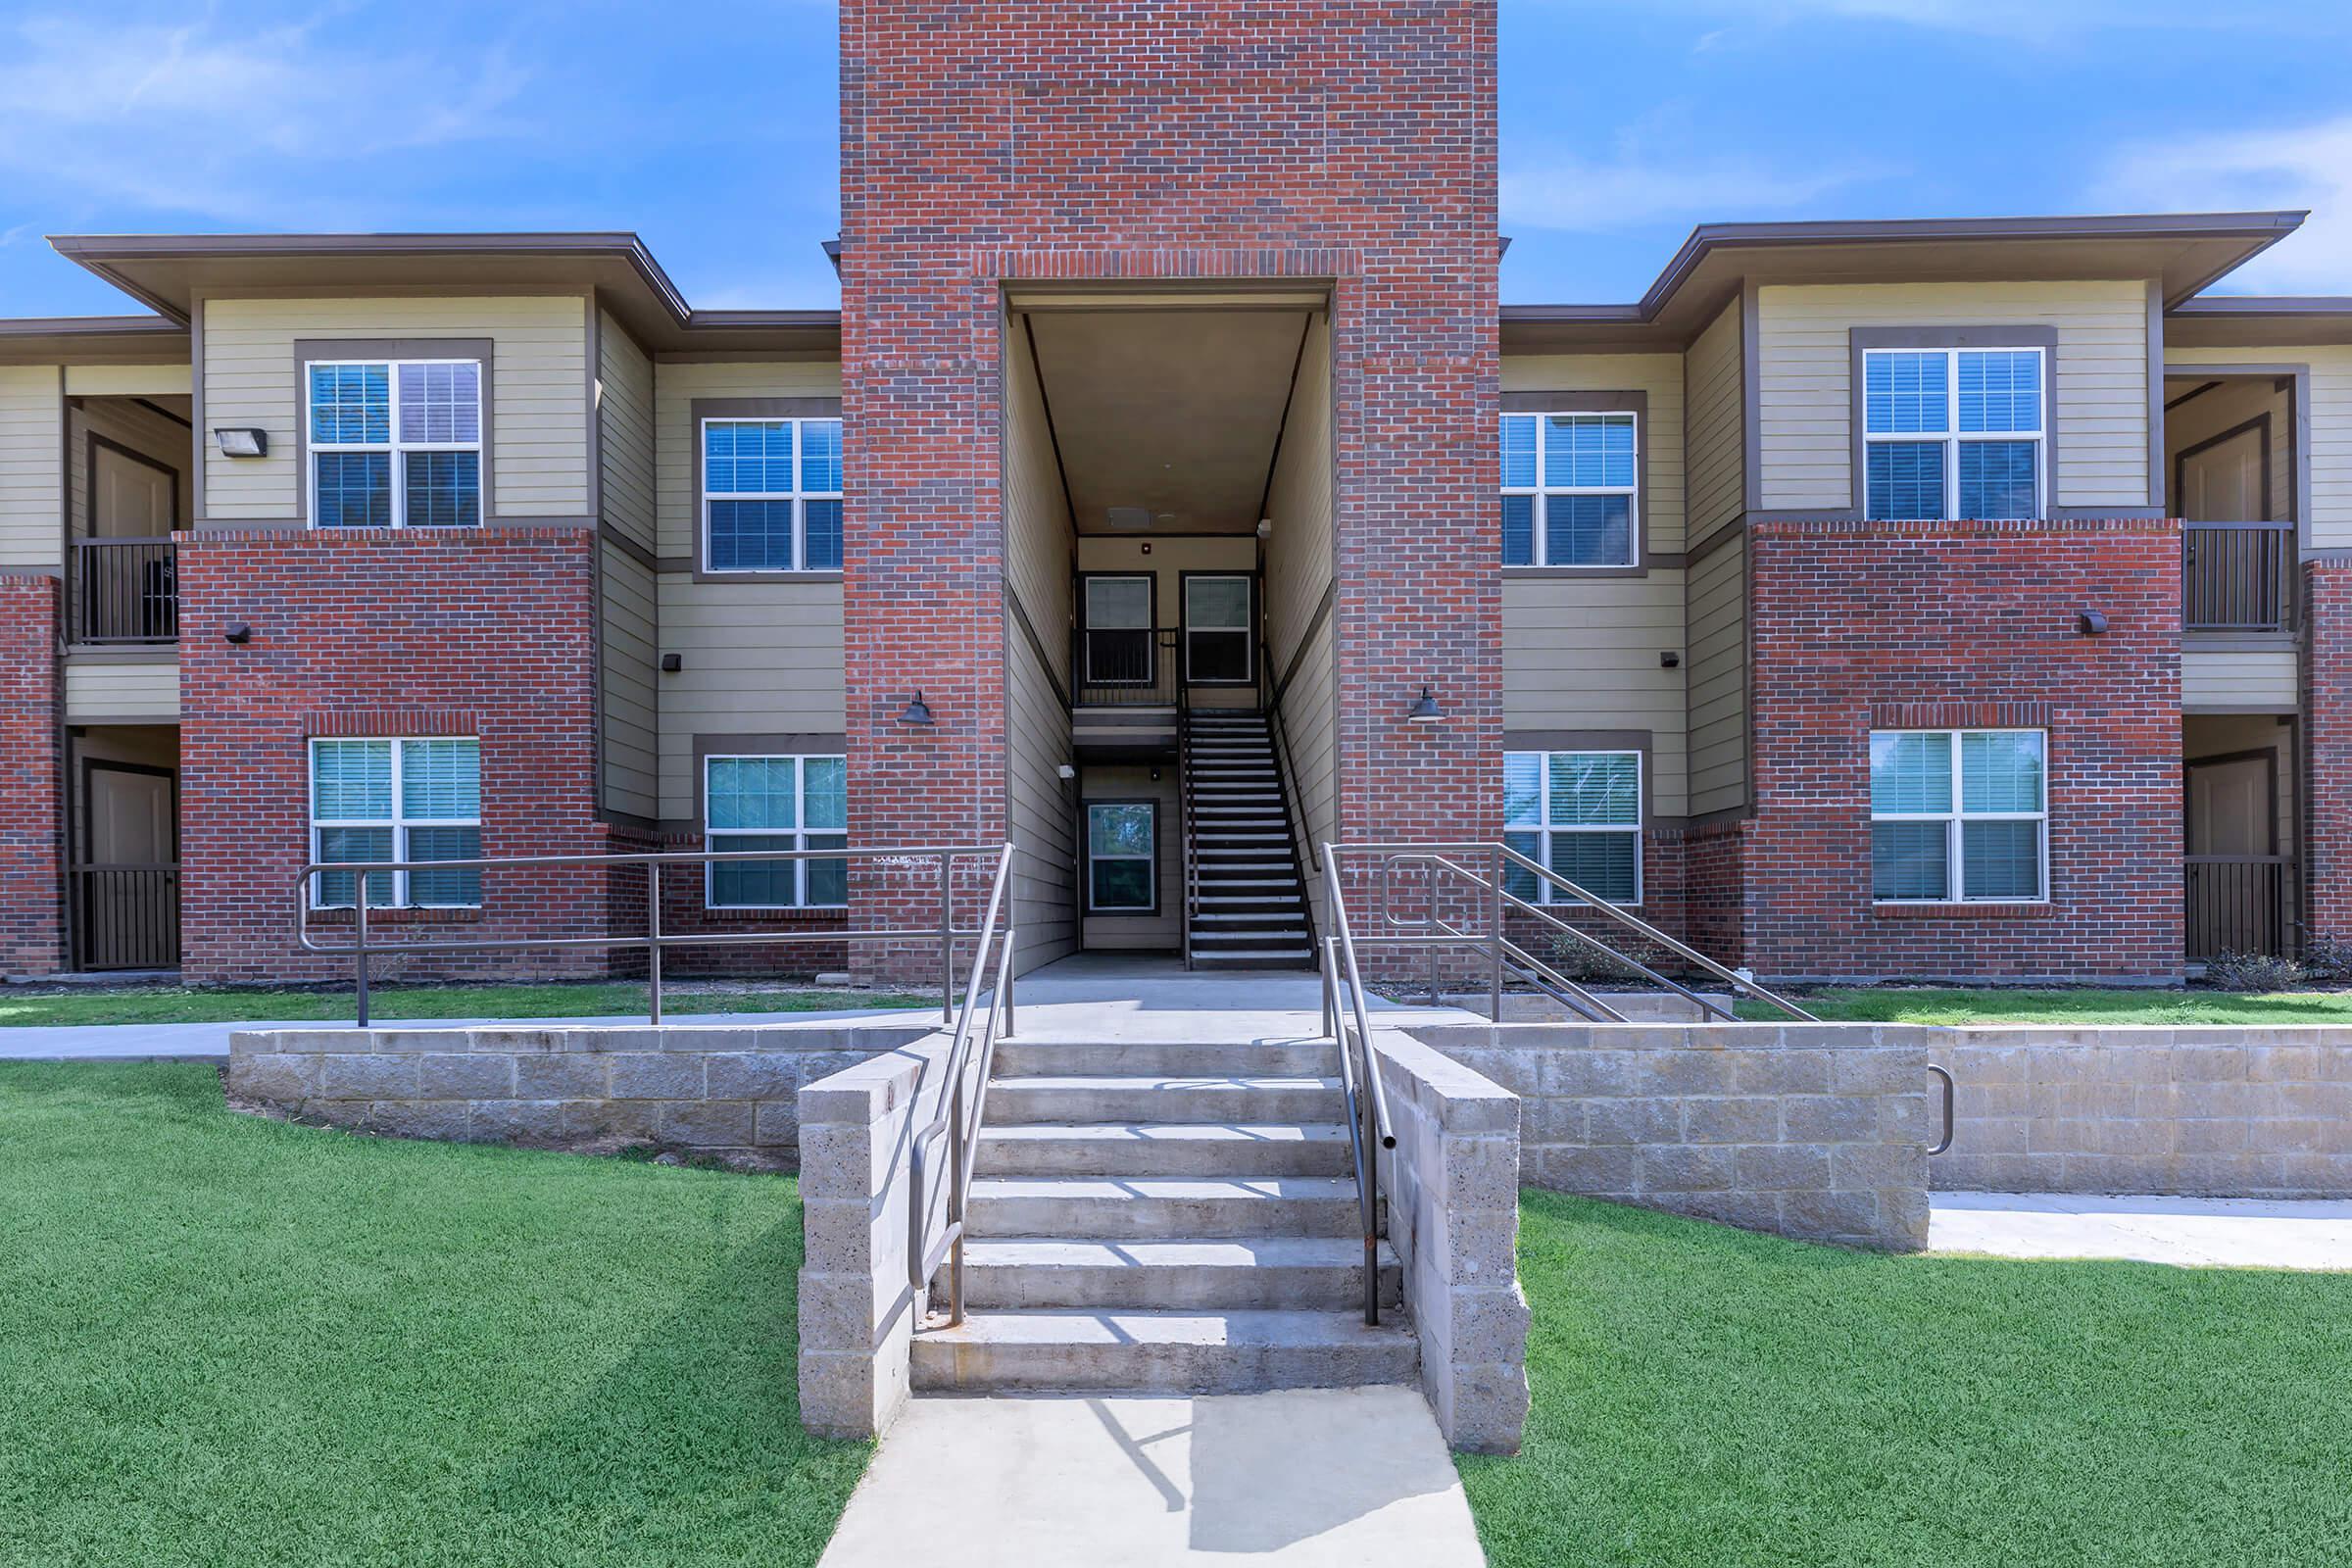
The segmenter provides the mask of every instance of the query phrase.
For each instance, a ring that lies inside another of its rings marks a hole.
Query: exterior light
[[[1667,669],[1673,669],[1679,667],[1682,662],[1682,654],[1678,651],[1668,650],[1661,651],[1659,656],[1660,667]]]
[[[253,634],[253,628],[247,623],[230,623],[223,629],[224,640],[233,645],[244,645],[250,641]]]
[[[682,655],[675,653],[665,653],[661,656],[660,666],[663,673],[680,673],[684,667]]]
[[[1443,721],[1444,714],[1434,700],[1432,688],[1425,684],[1420,697],[1406,715],[1406,722],[1420,724],[1433,724]]]
[[[2079,615],[2079,629],[2082,635],[2095,636],[2103,634],[2108,628],[2108,618],[2101,611],[2085,609]]]
[[[267,431],[257,427],[216,427],[214,433],[219,449],[225,458],[258,458],[268,456]]]
[[[918,689],[900,715],[900,722],[911,725],[930,726],[936,722],[933,713]]]

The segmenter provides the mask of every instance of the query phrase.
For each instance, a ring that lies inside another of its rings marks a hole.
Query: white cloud
[[[1882,170],[1856,165],[1786,172],[1749,160],[1701,158],[1690,163],[1632,152],[1606,164],[1566,157],[1505,169],[1499,179],[1499,203],[1505,224],[1591,232],[1627,229],[1679,219],[1713,220],[1800,209],[1830,193],[1878,176]]]
[[[2129,149],[2113,161],[2097,193],[2103,205],[2162,212],[2309,209],[2312,215],[2298,232],[2252,262],[2223,284],[2228,290],[2352,293],[2352,114],[2302,126],[2211,134]]]

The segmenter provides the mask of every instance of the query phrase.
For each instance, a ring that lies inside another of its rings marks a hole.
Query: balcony
[[[170,643],[177,638],[176,571],[175,547],[170,538],[79,539],[73,545],[73,638],[77,643],[95,645],[132,645]]]
[[[1085,628],[1072,633],[1072,708],[1175,708],[1179,699],[1179,631],[1175,628]]]

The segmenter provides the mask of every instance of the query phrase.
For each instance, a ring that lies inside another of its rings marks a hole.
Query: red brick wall
[[[62,810],[59,735],[61,694],[58,686],[59,583],[54,577],[33,573],[0,572],[0,975],[49,975],[66,967],[62,849],[65,824]]]
[[[1298,277],[1335,280],[1333,367],[1339,499],[1340,776],[1342,832],[1491,836],[1499,822],[1499,553],[1493,523],[1497,385],[1494,7],[1483,0],[1200,0],[1176,8],[1062,3],[976,7],[954,0],[846,0],[841,9],[844,374],[848,486],[845,602],[852,838],[865,843],[995,840],[1005,831],[1000,430],[1001,284],[1018,278]],[[877,919],[918,914],[926,894],[913,885],[892,898],[869,871],[853,894]],[[1401,716],[1425,682],[1449,715],[1444,726],[1405,726]],[[896,714],[918,687],[940,719],[928,732],[899,725]]]
[[[606,853],[612,847],[594,802],[596,715],[595,536],[587,528],[520,527],[478,531],[240,531],[180,534],[182,717],[183,967],[191,979],[227,982],[349,976],[350,960],[304,954],[291,938],[291,884],[308,857],[308,740],[317,735],[476,735],[481,744],[483,856]],[[611,895],[602,872],[549,869],[487,878],[481,913],[373,914],[371,940],[474,939],[506,934],[587,935],[604,931]],[[377,965],[380,979],[416,979],[441,974],[599,974],[606,965],[600,951],[528,955],[493,951],[478,957],[417,956]],[[240,621],[254,628],[250,642],[230,645],[222,629]]]
[[[2352,561],[2307,563],[2304,579],[2307,627],[2303,673],[2306,737],[2304,883],[2308,891],[2307,924],[2311,934],[2352,939]]]
[[[1746,822],[1734,820],[1692,826],[1683,832],[1682,845],[1685,865],[1684,939],[1719,963],[1738,968],[1747,962],[1747,911],[1743,866]]]
[[[1778,978],[2174,979],[2182,972],[2179,526],[2146,521],[1881,523],[1758,521],[1752,525],[1753,786],[1757,809],[1741,841],[1750,965]],[[2049,737],[2050,904],[1936,910],[1872,905],[1867,737],[1873,727],[2047,726]],[[2082,636],[2076,622],[2085,608],[2109,616],[2105,635]]]

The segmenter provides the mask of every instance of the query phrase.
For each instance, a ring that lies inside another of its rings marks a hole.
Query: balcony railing
[[[1072,699],[1074,707],[1176,707],[1178,700],[1179,657],[1178,629],[1080,629],[1072,635]]]
[[[2184,858],[2186,957],[2204,961],[2228,953],[2289,956],[2292,931],[2287,915],[2290,859],[2277,856],[2189,856]]]
[[[2296,530],[2294,523],[2198,521],[2184,527],[2184,629],[2191,631],[2270,632],[2291,628]]]
[[[174,968],[179,964],[179,869],[174,863],[76,865],[71,870],[75,884],[75,963],[82,970],[149,969]]]
[[[171,642],[177,638],[175,547],[169,538],[84,539],[74,544],[74,637],[79,642],[117,644]]]

